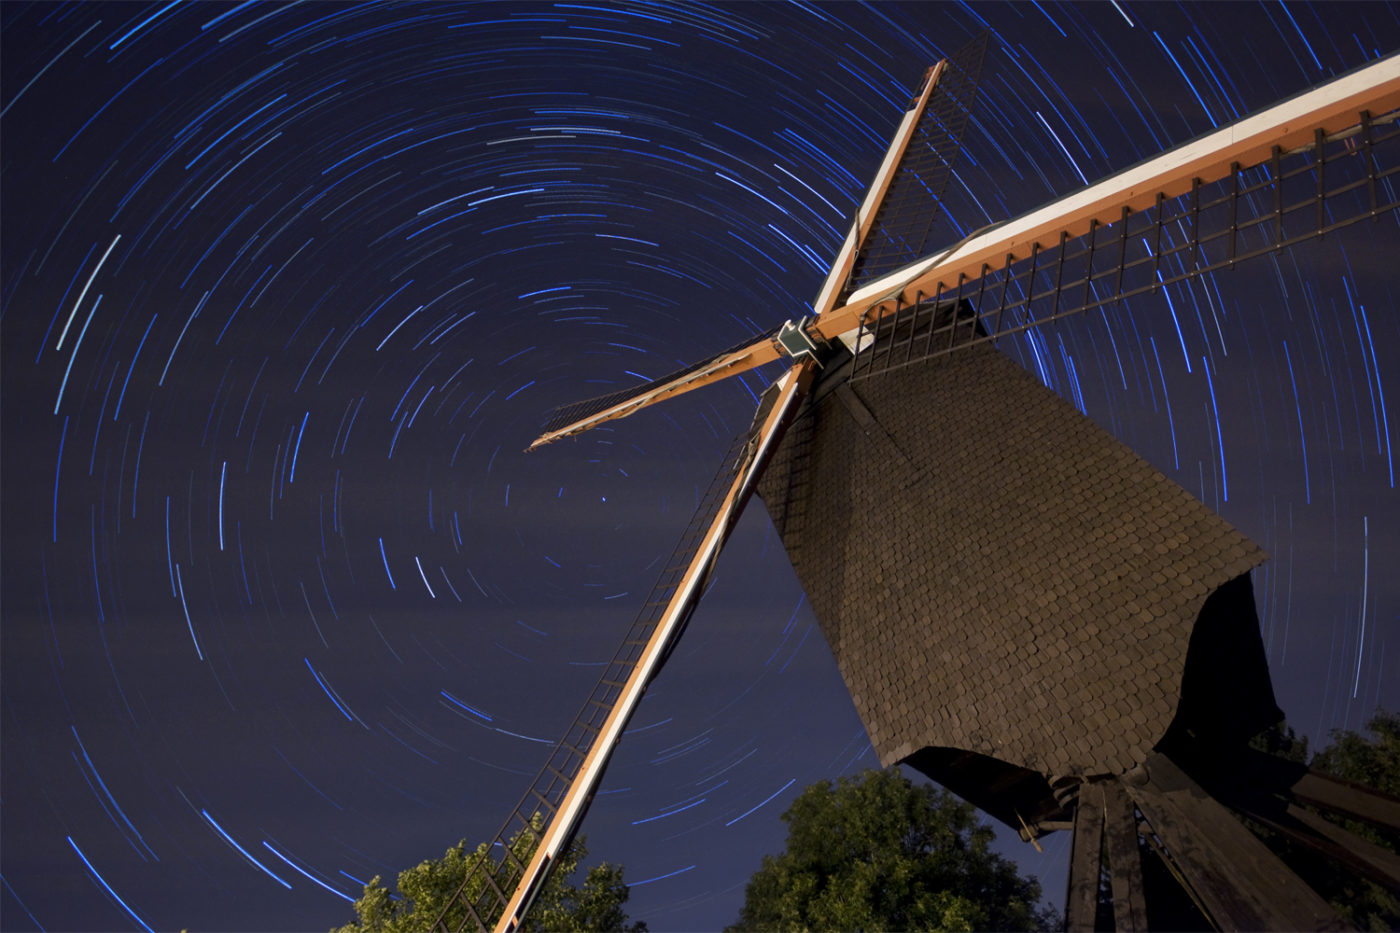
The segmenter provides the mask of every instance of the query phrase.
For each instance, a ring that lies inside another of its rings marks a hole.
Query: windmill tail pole
[[[613,750],[644,693],[647,686],[669,654],[699,596],[703,586],[723,544],[811,382],[817,366],[811,360],[794,366],[776,382],[773,403],[760,416],[717,514],[703,536],[657,626],[622,689],[614,708],[608,715],[555,814],[544,830],[538,845],[495,927],[496,933],[510,933],[518,928],[559,853],[572,837],[597,788]]]

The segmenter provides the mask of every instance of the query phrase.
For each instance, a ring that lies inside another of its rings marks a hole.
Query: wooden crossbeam
[[[1304,804],[1383,828],[1400,829],[1400,800],[1334,776],[1312,771],[1303,765],[1251,750],[1236,761],[1197,775],[1207,790],[1228,806],[1242,812],[1299,843],[1392,890],[1400,892],[1400,855],[1366,840],[1306,808]]]
[[[1400,801],[1370,789],[1330,775],[1309,771],[1290,787],[1292,795],[1299,801],[1339,812],[1360,820],[1395,831],[1400,831]]]
[[[1273,930],[1284,929],[1343,930],[1348,928],[1336,912],[1237,820],[1227,808],[1204,791],[1172,761],[1161,753],[1152,755],[1144,765],[1148,776],[1144,783],[1127,785],[1127,790],[1162,843],[1166,853],[1199,898],[1213,922],[1222,930]]]
[[[1085,783],[1080,786],[1074,824],[1074,832],[1067,889],[1066,928],[1069,933],[1091,933],[1095,928],[1101,860],[1103,851],[1104,801],[1101,785],[1096,783]]]
[[[1115,925],[1117,933],[1134,933],[1148,930],[1141,856],[1139,852],[1137,822],[1133,803],[1119,782],[1114,780],[1101,783],[1104,805],[1105,839],[1108,857]]]

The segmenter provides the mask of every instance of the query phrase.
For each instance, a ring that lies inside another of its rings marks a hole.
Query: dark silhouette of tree
[[[772,931],[803,930],[1042,930],[1057,926],[1058,918],[1039,904],[1041,889],[1036,879],[1020,877],[1014,864],[989,850],[995,833],[981,823],[975,808],[933,785],[916,785],[900,772],[868,770],[858,777],[818,782],[807,788],[781,817],[789,826],[786,852],[764,858],[761,868],[750,879],[739,921],[727,929]]]

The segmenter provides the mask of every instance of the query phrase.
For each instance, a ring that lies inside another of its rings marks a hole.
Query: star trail
[[[1400,9],[1390,4],[692,4],[688,3],[282,4],[248,3],[7,3],[0,6],[0,293],[3,718],[0,924],[6,929],[323,929],[347,921],[363,883],[494,834],[605,666],[772,371],[752,373],[526,455],[552,408],[648,381],[804,314],[924,69],[986,28],[993,31],[978,102],[932,241],[946,244],[1400,48]],[[1268,258],[1005,339],[1003,351],[1271,553],[1253,579],[1276,693],[1291,723],[1320,746],[1331,728],[1359,728],[1376,706],[1400,707],[1400,500],[1395,489],[1400,379],[1396,216],[1386,215]],[[716,929],[736,918],[747,877],[785,838],[778,816],[807,783],[877,765],[867,738],[766,514],[756,506],[743,518],[696,617],[630,724],[583,826],[593,858],[623,863],[634,888],[628,911],[656,931]],[[1068,843],[1057,833],[1038,854],[1001,829],[1002,845],[1061,902]]]

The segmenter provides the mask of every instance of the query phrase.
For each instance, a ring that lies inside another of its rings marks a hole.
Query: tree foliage
[[[472,870],[488,856],[490,847],[484,842],[468,855],[464,839],[438,859],[430,859],[399,873],[397,880],[398,895],[392,894],[375,875],[354,905],[358,920],[335,929],[331,933],[428,933],[441,914],[448,929],[475,929],[475,923],[469,920],[464,902],[476,903],[487,887],[484,874]],[[520,929],[556,933],[584,933],[588,931],[620,931],[646,933],[645,923],[630,923],[623,907],[630,894],[621,867],[605,863],[595,866],[588,873],[581,889],[569,882],[587,853],[583,837],[579,837],[560,854],[555,866]],[[509,845],[521,862],[528,862],[538,842],[543,822],[536,816],[530,832],[517,833]],[[509,892],[516,878],[500,867],[495,869],[496,882]],[[487,922],[488,927],[499,917],[500,904]],[[455,897],[466,881],[467,886],[462,898]]]
[[[1364,785],[1392,796],[1400,797],[1400,713],[1390,712],[1381,709],[1376,712],[1365,727],[1371,737],[1349,730],[1332,730],[1331,743],[1315,755],[1310,765],[1314,769]]]
[[[808,787],[781,817],[788,825],[787,849],[778,856],[767,856],[749,882],[739,921],[730,930],[796,931],[801,930],[1034,930],[1051,928],[1057,918],[1039,905],[1040,885],[1034,878],[1021,878],[1013,863],[990,851],[994,831],[981,825],[975,809],[935,786],[914,784],[900,772],[868,770],[858,777],[819,782]]]

